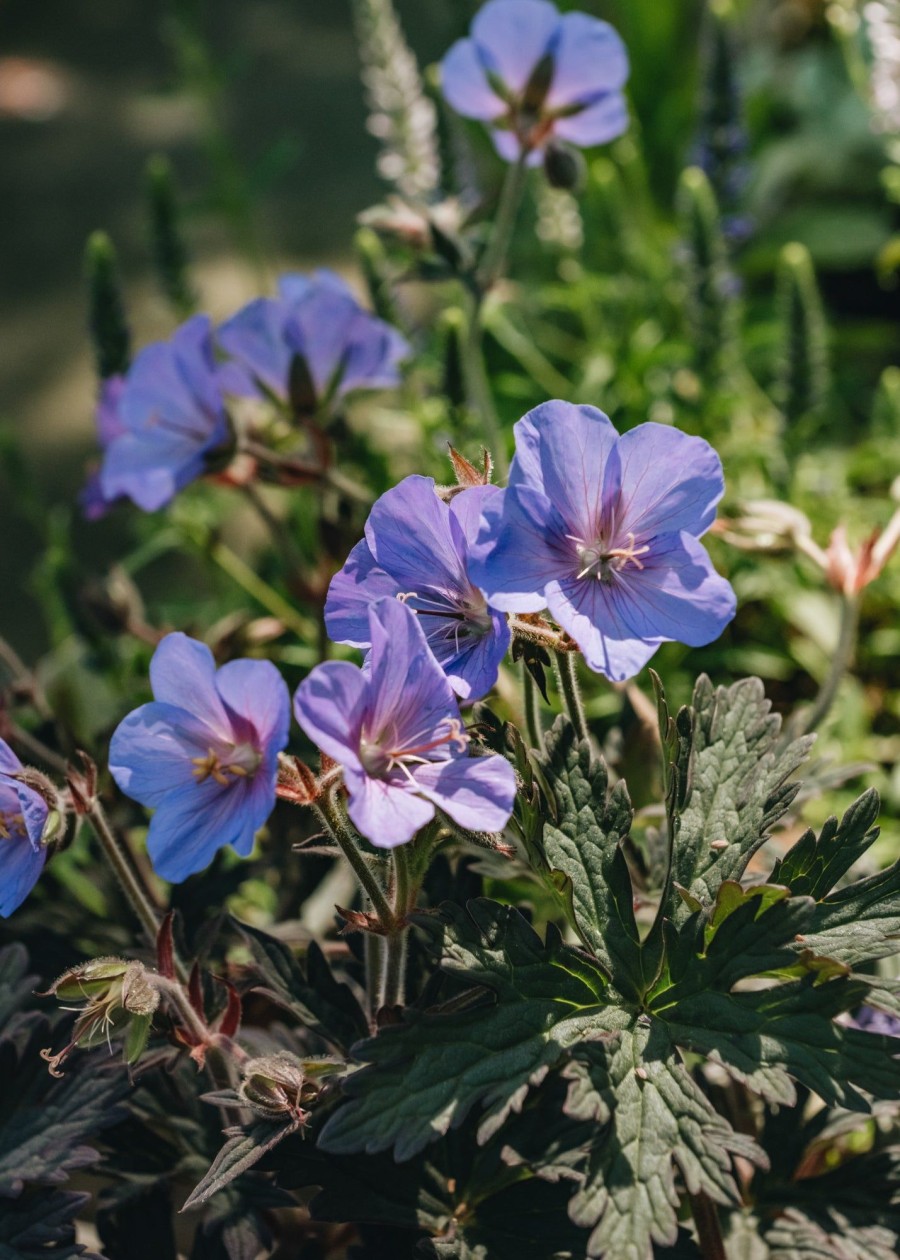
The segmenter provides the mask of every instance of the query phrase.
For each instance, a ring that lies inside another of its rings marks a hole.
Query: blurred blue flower
[[[900,1017],[877,1009],[869,1005],[863,1005],[856,1011],[851,1020],[852,1025],[860,1030],[895,1037],[900,1037]]]
[[[207,866],[219,848],[231,844],[242,857],[250,854],[256,834],[275,806],[278,753],[287,745],[291,701],[285,683],[270,661],[235,660],[217,670],[209,647],[180,633],[169,634],[161,641],[151,661],[150,678],[155,699],[126,716],[112,736],[109,769],[124,794],[155,810],[146,842],[155,871],[163,878],[177,883]]]
[[[436,495],[433,479],[410,475],[376,501],[365,527],[365,538],[356,546],[329,588],[325,609],[326,626],[331,639],[363,648],[369,646],[369,609],[380,596],[398,597],[418,616],[427,643],[459,697],[474,700],[486,694],[496,681],[499,665],[509,647],[510,635],[505,615],[489,608],[482,593],[472,584],[467,571],[468,549],[477,536],[482,507],[501,492],[496,486],[471,487],[456,494],[448,504]]]
[[[461,115],[488,123],[497,150],[506,161],[516,161],[524,150],[531,165],[540,160],[541,151],[552,138],[585,147],[606,143],[622,134],[628,126],[627,106],[622,92],[629,70],[627,52],[618,34],[608,23],[579,12],[561,15],[549,0],[488,0],[474,18],[470,37],[455,42],[442,61],[442,91],[449,104]]]
[[[179,328],[168,342],[150,344],[137,355],[122,386],[114,384],[102,394],[98,417],[99,438],[104,451],[99,478],[99,499],[107,505],[119,497],[127,497],[145,511],[153,511],[167,504],[181,488],[207,471],[212,455],[230,443],[231,432],[222,397],[219,369],[214,361],[210,319],[198,314]]]
[[[536,408],[516,425],[516,448],[507,491],[485,505],[478,539],[470,555],[469,574],[493,606],[511,612],[535,613],[545,608],[579,645],[589,666],[616,682],[635,676],[663,642],[675,640],[695,647],[714,640],[735,614],[735,596],[728,582],[716,574],[698,538],[711,526],[724,486],[720,457],[705,441],[660,424],[646,423],[620,437],[606,416],[595,408],[554,401]]]
[[[227,370],[227,388],[239,395],[257,396],[266,392],[284,403],[289,399],[293,361],[297,355],[305,365],[318,404],[330,397],[339,398],[355,390],[390,388],[400,383],[399,364],[411,351],[407,342],[395,329],[360,306],[349,287],[332,271],[320,270],[309,276],[291,274],[280,277],[277,298],[260,298],[248,304],[218,329],[218,345],[233,359]]]
[[[22,764],[6,743],[0,739],[0,916],[7,917],[21,905],[39,878],[47,858],[47,849],[41,844],[49,811],[48,803],[35,789],[18,780],[17,776],[23,769]]]
[[[471,758],[467,755],[467,738],[451,686],[428,647],[418,617],[396,598],[382,598],[369,611],[370,666],[366,672],[346,662],[327,662],[315,668],[299,687],[294,700],[295,715],[303,730],[318,747],[341,765],[349,797],[348,814],[360,833],[378,847],[391,848],[407,842],[434,816],[435,805],[468,830],[493,832],[502,829],[511,815],[515,792],[515,772],[504,758],[494,755]]]
[[[97,437],[101,450],[104,454],[112,442],[126,434],[127,430],[121,420],[119,408],[126,378],[121,375],[114,375],[101,382],[100,391],[95,416]],[[79,496],[79,503],[86,518],[90,520],[101,519],[120,495],[108,500],[103,491],[99,466],[90,472]]]

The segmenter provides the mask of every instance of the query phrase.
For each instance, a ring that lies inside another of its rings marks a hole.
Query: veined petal
[[[359,309],[350,326],[338,392],[341,396],[358,389],[372,389],[391,388],[400,382],[399,364],[409,356],[411,348],[405,338],[395,329],[366,310]]]
[[[398,581],[378,566],[364,538],[352,550],[342,569],[335,575],[330,584],[325,605],[325,623],[328,634],[333,641],[360,648],[369,647],[369,607],[380,598],[395,597],[404,589]]]
[[[510,487],[527,484],[541,491],[553,505],[567,526],[566,532],[588,540],[594,534],[600,521],[606,467],[619,439],[616,430],[606,415],[594,407],[551,401],[532,410],[515,425],[516,452],[509,480]]]
[[[489,84],[484,64],[472,39],[460,39],[452,45],[441,63],[441,90],[446,100],[455,111],[464,117],[488,121],[499,117],[506,112],[506,105],[493,91]]]
[[[12,840],[0,840],[0,917],[8,917],[23,903],[41,875],[48,854],[44,848],[34,849],[25,839]]]
[[[231,844],[241,856],[247,856],[252,848],[255,834],[261,825],[257,809],[246,784],[237,782],[222,787],[211,777],[201,783],[195,782],[166,797],[152,818],[147,838],[147,847],[155,873],[171,882],[180,882],[208,865],[220,848]]]
[[[14,785],[19,807],[25,826],[25,830],[31,847],[36,850],[40,848],[43,835],[49,812],[48,804],[42,795],[33,788],[23,783],[15,781]]]
[[[150,664],[150,679],[154,697],[158,701],[181,708],[188,706],[191,714],[227,740],[231,732],[229,718],[220,698],[216,683],[216,668],[213,654],[207,645],[180,632],[174,632],[165,636],[155,651]]]
[[[553,125],[554,135],[560,139],[584,148],[608,143],[625,133],[629,124],[628,107],[624,96],[619,92],[609,92],[577,112],[557,119]]]
[[[194,758],[204,758],[217,734],[210,726],[183,708],[167,703],[153,702],[141,706],[123,719],[112,736],[109,754],[109,769],[117,784],[126,795],[151,808],[161,804],[169,794],[196,782]]]
[[[449,761],[416,767],[413,774],[418,790],[461,826],[476,832],[495,832],[503,829],[511,815],[516,792],[515,774],[512,766],[500,755],[470,758],[464,757]]]
[[[608,587],[594,578],[572,579],[548,587],[548,607],[554,619],[578,644],[589,667],[613,681],[623,681],[636,675],[658,649],[662,640],[658,637],[647,639],[640,636],[626,623]]]
[[[216,684],[219,695],[229,709],[246,721],[255,731],[261,752],[269,761],[287,745],[290,720],[290,696],[287,686],[278,670],[269,660],[239,659],[223,665],[216,674]]]
[[[394,848],[411,840],[419,829],[434,817],[434,805],[416,795],[410,786],[370,777],[363,773],[352,772],[344,776],[349,795],[348,815],[360,833],[378,848]]]
[[[361,771],[358,753],[363,722],[368,709],[368,684],[360,669],[347,662],[326,662],[313,669],[300,685],[294,697],[294,712],[299,724],[309,738],[324,752],[344,767]]]
[[[389,751],[399,751],[431,741],[437,729],[453,719],[458,720],[458,707],[451,686],[428,646],[417,616],[399,600],[381,599],[370,611],[370,634],[371,642],[369,688],[368,734],[377,740],[384,733],[393,746]]]
[[[554,5],[547,0],[491,0],[478,11],[471,28],[472,38],[486,67],[497,74],[504,84],[518,94],[523,90],[537,64],[550,48],[560,23],[560,16]]]
[[[129,498],[144,511],[152,512],[168,504],[180,488],[204,473],[204,461],[194,445],[177,438],[165,443],[148,441],[135,433],[128,433],[114,440],[106,450],[99,477],[102,496],[108,503],[122,496]]]
[[[556,109],[579,101],[588,101],[601,94],[621,89],[629,76],[629,62],[624,43],[614,28],[606,22],[583,13],[562,14],[554,47],[554,74],[546,102],[547,109]]]
[[[505,615],[494,611],[491,615],[492,630],[477,634],[470,633],[461,635],[461,650],[445,659],[436,653],[452,688],[461,699],[472,701],[485,696],[496,683],[500,666],[509,647],[511,635]]]
[[[725,491],[721,460],[715,450],[705,441],[665,425],[646,423],[631,430],[619,439],[618,452],[620,463],[620,506],[617,514],[620,531],[633,531],[638,539],[683,531],[699,537],[714,521],[716,506]]]
[[[422,585],[462,594],[468,585],[464,557],[452,538],[449,507],[436,495],[432,478],[410,475],[380,497],[373,507],[365,527],[366,540],[378,566],[395,578],[403,591],[413,591]]]
[[[574,559],[573,545],[566,540],[567,526],[547,497],[531,485],[519,484],[504,491],[501,498],[493,498],[486,504],[477,542],[470,553],[468,568],[472,582],[483,591],[491,607],[507,612],[538,612],[547,606],[545,591],[549,584],[572,570]]]
[[[500,487],[493,485],[467,487],[453,497],[448,505],[451,518],[459,525],[461,533],[461,543],[458,549],[464,554],[477,539],[482,515],[486,505],[502,493]]]

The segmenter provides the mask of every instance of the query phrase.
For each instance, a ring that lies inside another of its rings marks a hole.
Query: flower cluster
[[[236,444],[227,404],[229,397],[268,397],[285,404],[292,399],[296,381],[302,382],[305,408],[314,412],[356,390],[388,388],[399,383],[399,364],[410,351],[406,341],[392,327],[359,306],[351,291],[336,274],[321,270],[310,276],[282,275],[277,299],[262,298],[250,303],[216,330],[206,315],[193,316],[166,341],[149,345],[137,355],[126,376],[114,376],[102,384],[96,418],[103,463],[82,491],[82,508],[90,519],[101,517],[118,498],[128,498],[146,512],[162,508],[191,481],[228,463]]]
[[[470,37],[457,41],[443,59],[441,82],[446,101],[461,115],[486,122],[499,155],[511,163],[523,156],[533,166],[551,141],[560,140],[583,148],[606,143],[624,133],[629,118],[622,90],[629,72],[628,56],[620,37],[608,23],[579,12],[561,15],[549,0],[489,0],[474,18]]]

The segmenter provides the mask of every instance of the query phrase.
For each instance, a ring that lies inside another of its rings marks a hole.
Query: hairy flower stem
[[[799,719],[800,733],[808,734],[816,730],[826,717],[832,705],[844,676],[852,663],[857,644],[860,610],[860,599],[858,595],[843,595],[842,600],[841,617],[838,643],[831,660],[828,672],[812,705],[807,713]]]
[[[531,674],[524,662],[522,666],[524,711],[526,731],[530,747],[540,751],[543,747],[543,738],[539,691]]]
[[[704,1260],[727,1260],[717,1207],[710,1197],[702,1191],[689,1195],[694,1222],[697,1229],[700,1252]]]
[[[403,1005],[405,992],[405,977],[407,950],[407,929],[403,928],[385,938],[384,962],[378,1007]]]
[[[524,152],[515,163],[508,167],[501,193],[492,232],[480,265],[479,280],[482,293],[488,291],[503,273],[512,239],[527,178],[526,156]]]
[[[577,676],[575,654],[563,651],[555,651],[555,672],[566,711],[575,729],[576,735],[580,740],[588,740],[590,735],[582,703]]]
[[[385,929],[390,932],[394,925],[394,912],[381,886],[369,867],[359,847],[355,836],[347,822],[336,791],[334,787],[312,806],[328,832],[340,848],[354,871],[362,888],[371,901],[378,917]]]
[[[152,895],[142,882],[129,855],[120,839],[116,836],[99,801],[94,799],[84,815],[98,840],[151,946],[155,949],[161,924],[161,920]]]

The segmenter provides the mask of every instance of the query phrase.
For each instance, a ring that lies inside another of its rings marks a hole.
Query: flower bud
[[[160,994],[151,976],[142,963],[110,957],[93,960],[69,969],[58,978],[47,992],[66,1001],[82,1001],[84,1005],[74,1008],[78,1013],[70,1042],[59,1052],[52,1054],[49,1049],[41,1050],[41,1056],[49,1063],[51,1075],[61,1076],[60,1066],[76,1046],[90,1047],[105,1039],[110,1045],[113,1032],[125,1031],[124,1053],[127,1063],[135,1062],[145,1047],[149,1033],[152,1017],[159,1004]]]
[[[559,141],[551,141],[546,147],[544,155],[544,172],[551,187],[568,191],[577,192],[583,186],[586,173],[586,164],[581,152]]]
[[[239,1088],[240,1097],[257,1113],[272,1119],[288,1116],[293,1117],[298,1124],[305,1125],[309,1114],[301,1104],[307,1096],[316,1092],[315,1087],[308,1082],[301,1062],[288,1052],[280,1052],[273,1055],[250,1059],[243,1068],[244,1076]]]

